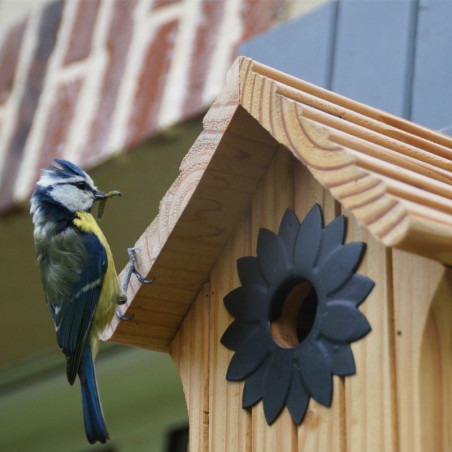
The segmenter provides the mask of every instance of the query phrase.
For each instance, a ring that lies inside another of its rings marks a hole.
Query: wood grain
[[[452,422],[452,357],[450,351],[450,346],[452,338],[452,331],[450,320],[452,313],[452,306],[450,302],[452,295],[452,273],[448,269],[443,275],[434,295],[422,336],[422,342],[420,351],[419,372],[420,426],[422,450],[437,450],[442,451],[451,450],[452,444],[451,426]]]
[[[451,176],[452,138],[351,100],[269,68],[245,58],[238,58],[230,70],[225,88],[205,117],[204,130],[193,145],[181,165],[181,174],[162,200],[159,214],[136,243],[138,268],[144,274],[155,278],[155,284],[144,286],[133,279],[128,294],[127,314],[134,314],[134,321],[119,323],[116,318],[101,337],[122,343],[165,351],[209,274],[241,217],[248,207],[278,148],[287,148],[342,207],[348,211],[382,245],[403,250],[452,265],[452,203]],[[265,216],[272,217],[273,209],[266,206]],[[283,174],[278,174],[282,185],[287,179]],[[287,188],[282,186],[278,196]]]
[[[395,357],[393,353],[393,304],[391,256],[387,254],[385,247],[371,236],[364,228],[359,225],[350,213],[345,210],[343,212],[348,218],[347,242],[358,241],[366,242],[367,247],[365,256],[357,272],[366,275],[376,282],[374,289],[359,309],[366,317],[373,329],[365,338],[351,344],[356,364],[356,375],[345,379],[347,436],[347,450],[352,451],[373,450],[398,451],[397,400],[396,396]]]
[[[379,240],[386,246],[396,247],[436,259],[448,264],[452,263],[452,229],[445,235],[445,230],[441,230],[435,211],[452,212],[452,192],[450,188],[452,163],[452,139],[446,136],[338,95],[246,59],[241,59],[240,94],[241,104],[279,142],[283,144],[305,165],[324,187],[328,187],[335,198],[361,222]],[[422,222],[422,233],[417,232],[414,240],[414,232],[420,218]],[[425,246],[419,246],[419,239],[424,241]],[[427,211],[425,207],[433,207],[433,211]],[[361,191],[359,181],[365,185]],[[368,190],[373,186],[374,192]]]
[[[209,334],[209,315],[210,305],[209,300],[210,292],[209,287],[207,283],[200,293],[170,346],[170,353],[180,375],[186,399],[190,423],[189,438],[191,450],[202,452],[208,450],[209,408],[209,353],[210,349]]]
[[[208,285],[199,294],[171,345],[170,351],[181,375],[186,395],[191,429],[191,449],[197,451],[232,451],[241,450],[266,451],[282,450],[295,451],[325,450],[344,451],[381,450],[396,451],[449,450],[451,443],[449,428],[452,420],[451,359],[448,346],[452,339],[450,299],[452,295],[452,275],[438,263],[400,251],[392,251],[373,238],[312,176],[286,149],[280,148],[277,152],[253,197],[250,208],[243,216],[211,272]],[[357,371],[353,377],[333,377],[334,390],[331,409],[324,407],[311,400],[304,422],[297,428],[286,409],[271,427],[266,423],[261,402],[248,411],[241,408],[243,383],[227,382],[224,376],[233,353],[218,342],[232,319],[223,306],[223,296],[239,284],[236,268],[236,258],[255,254],[259,227],[266,227],[276,232],[285,209],[292,206],[301,220],[315,202],[323,206],[325,225],[342,212],[348,217],[347,242],[358,240],[367,243],[366,254],[358,272],[372,278],[378,284],[361,308],[372,326],[371,334],[352,345]]]
[[[127,315],[134,315],[133,321],[121,322],[115,319],[103,333],[102,339],[147,348],[166,351],[178,328],[204,283],[208,280],[210,271],[246,209],[257,186],[279,146],[263,128],[230,98],[219,98],[204,120],[204,130],[187,155],[181,165],[182,172],[161,202],[160,213],[135,244],[138,270],[149,278],[155,278],[155,283],[143,286],[133,277],[128,290]],[[171,317],[160,316],[157,324],[151,319],[163,310],[168,314],[162,300],[169,300],[176,308],[171,311]],[[126,274],[124,269],[120,276],[121,282]],[[227,127],[228,134],[223,134]]]
[[[257,239],[260,228],[266,228],[277,233],[281,219],[287,208],[293,208],[294,202],[294,170],[296,162],[286,149],[280,148],[276,154],[267,173],[263,179],[252,201],[251,207],[252,211],[251,232],[253,247],[253,255],[256,255]],[[252,408],[253,424],[253,451],[272,451],[280,449],[290,451],[295,451],[297,442],[297,429],[286,407],[282,413],[271,426],[267,425],[264,415],[262,401]]]
[[[334,375],[333,380],[333,396],[331,408],[324,407],[311,399],[308,408],[304,421],[298,428],[297,451],[321,450],[334,450],[340,452],[346,452],[346,442],[345,396],[344,379]],[[338,206],[328,191],[322,188],[303,165],[294,165],[295,175],[295,210],[300,222],[316,202],[321,206],[324,213],[325,224],[333,220],[338,214]]]
[[[337,451],[341,452],[451,450],[452,413],[451,318],[452,277],[442,264],[452,264],[452,138],[298,80],[244,58],[239,58],[231,69],[226,87],[204,119],[204,130],[181,163],[181,173],[161,202],[160,213],[138,241],[137,267],[142,273],[157,278],[153,285],[143,286],[134,280],[128,292],[128,313],[136,315],[131,322],[113,323],[102,337],[130,345],[170,352],[182,377],[190,421],[190,449],[196,451]],[[331,409],[311,401],[301,427],[294,424],[286,408],[271,426],[267,426],[261,402],[248,411],[241,408],[243,384],[224,380],[233,353],[219,343],[221,336],[232,320],[223,303],[224,295],[239,285],[235,260],[255,253],[259,228],[264,227],[276,232],[285,210],[291,206],[301,220],[316,202],[323,207],[326,224],[342,213],[348,218],[347,241],[364,241],[368,247],[358,272],[373,279],[377,285],[361,308],[373,328],[365,338],[352,344],[357,372],[353,377],[335,377]]]
[[[221,255],[211,274],[211,306],[209,322],[209,340],[211,345],[209,357],[209,387],[210,409],[209,440],[209,451],[225,451],[250,450],[251,439],[250,435],[251,413],[241,408],[243,383],[227,383],[225,379],[228,366],[233,352],[220,344],[220,338],[233,319],[224,307],[223,298],[231,290],[240,285],[237,274],[236,265],[236,259],[250,253],[249,229],[250,225],[249,214],[245,214],[238,226],[235,233]]]
[[[432,410],[442,411],[448,404],[445,399],[435,406],[443,384],[440,367],[444,364],[450,367],[450,357],[435,353],[445,345],[438,346],[437,339],[433,336],[441,331],[446,338],[450,327],[444,328],[432,327],[432,322],[438,319],[438,310],[433,306],[442,307],[448,302],[446,295],[448,286],[443,280],[445,271],[441,264],[400,251],[393,250],[393,285],[395,305],[394,318],[397,390],[400,439],[401,450],[423,451],[428,450],[449,450],[449,447],[432,448],[423,446],[443,435],[441,422],[436,422],[437,416],[429,417],[431,409],[426,407],[431,403]],[[431,375],[435,376],[436,382],[434,386],[425,386],[433,383]],[[443,301],[435,302],[437,296]],[[441,316],[447,316],[447,309]],[[427,436],[423,437],[423,430]]]
[[[111,324],[103,338],[136,346],[166,351],[170,348],[184,382],[192,431],[191,442],[193,450],[239,450],[270,451],[281,449],[293,451],[314,450],[360,451],[365,450],[450,450],[451,413],[450,312],[451,279],[440,263],[452,265],[452,138],[441,134],[293,78],[241,57],[231,69],[226,87],[205,118],[203,131],[181,164],[181,174],[162,200],[159,215],[136,243],[138,270],[157,279],[153,285],[143,286],[134,281],[129,290],[128,314],[134,313],[134,321]],[[271,427],[266,425],[261,403],[247,411],[241,410],[242,383],[226,383],[224,377],[232,353],[219,344],[219,339],[231,320],[222,303],[224,295],[238,285],[235,262],[238,257],[254,253],[260,226],[276,231],[285,209],[292,206],[301,219],[316,201],[323,207],[327,223],[342,212],[350,219],[347,241],[365,241],[369,249],[359,271],[376,281],[375,289],[361,309],[374,329],[366,338],[353,344],[357,373],[349,378],[334,377],[333,403],[330,410],[311,401],[304,423],[296,428],[286,409]]]

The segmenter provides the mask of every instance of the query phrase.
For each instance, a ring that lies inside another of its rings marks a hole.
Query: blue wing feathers
[[[95,234],[83,232],[72,226],[57,235],[41,261],[42,272],[45,276],[43,280],[49,309],[55,324],[58,345],[65,355],[67,362],[67,376],[69,383],[73,384],[78,374],[81,384],[83,411],[86,434],[90,443],[97,441],[105,443],[108,438],[108,433],[103,416],[98,394],[91,348],[90,331],[108,264],[106,251]]]
[[[85,257],[79,260],[77,267],[71,269],[72,274],[76,272],[75,279],[72,275],[73,282],[66,295],[55,299],[48,299],[48,305],[56,327],[57,342],[67,359],[67,377],[70,384],[75,381],[85,345],[89,340],[89,333],[99,297],[102,287],[104,275],[108,264],[106,252],[95,233],[82,233],[74,229],[71,234],[65,233],[66,241],[59,245],[62,254],[70,250],[72,255],[78,254]],[[57,277],[69,279],[68,271],[63,264]],[[55,260],[62,259],[58,255]],[[55,265],[51,261],[48,266]],[[76,247],[79,252],[74,252]]]
[[[107,258],[105,250],[94,233],[87,233],[82,236],[82,242],[87,251],[88,259],[81,272],[78,280],[74,285],[71,296],[71,302],[67,304],[64,316],[59,332],[58,342],[65,353],[67,357],[67,374],[68,380],[72,385],[77,374],[85,345],[89,339],[89,332],[102,286],[107,264]]]
[[[105,443],[109,436],[102,410],[98,393],[91,348],[88,344],[85,349],[82,355],[82,361],[78,372],[81,384],[82,396],[82,402],[85,430],[88,441],[92,444],[97,441]]]

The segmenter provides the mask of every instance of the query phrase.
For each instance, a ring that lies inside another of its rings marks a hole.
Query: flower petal
[[[285,277],[287,277],[288,267],[291,263],[289,256],[280,238],[272,232],[261,227],[258,237],[257,250],[257,255],[259,266],[265,278],[268,282],[275,281],[279,281]]]
[[[224,304],[229,313],[237,319],[243,322],[255,322],[266,318],[268,310],[268,302],[266,294],[266,289],[261,286],[247,285],[245,286],[241,286],[228,293],[224,298]]]
[[[287,400],[287,406],[291,415],[293,420],[299,425],[304,418],[309,402],[310,397],[303,385],[302,382],[300,373],[298,369],[294,369],[293,372],[291,384]]]
[[[351,301],[357,307],[365,300],[375,286],[375,282],[371,279],[363,275],[357,274],[353,274],[351,278],[347,282],[340,290],[335,293],[335,298],[345,300]]]
[[[309,343],[306,341],[302,344],[306,346],[298,348],[297,353],[298,360],[297,364],[301,374],[304,385],[312,397],[319,403],[328,407],[331,405],[332,391],[332,379],[331,372],[322,351],[315,342],[311,341]]]
[[[233,321],[226,330],[220,340],[223,345],[228,348],[235,351],[249,336],[256,333],[258,328],[259,328],[258,324],[248,324],[242,323],[238,321]]]
[[[354,358],[349,344],[334,344],[327,340],[322,338],[321,341],[322,344],[328,352],[330,360],[330,368],[333,374],[341,376],[345,376],[352,375],[356,372]]]
[[[318,262],[321,262],[328,257],[331,253],[335,251],[342,246],[345,236],[345,217],[342,215],[337,217],[328,224],[324,229],[322,233],[322,238],[319,253]]]
[[[240,281],[243,286],[248,284],[253,285],[261,285],[265,287],[266,283],[260,271],[259,265],[256,257],[248,256],[246,257],[242,257],[237,260],[237,269]]]
[[[286,248],[287,252],[291,260],[292,258],[293,248],[300,224],[297,217],[294,212],[290,209],[286,209],[285,213],[281,221],[280,227],[277,235],[281,238],[283,243]]]
[[[245,382],[243,393],[242,402],[242,407],[247,408],[252,406],[258,402],[263,396],[263,386],[264,376],[267,370],[268,365],[264,361],[255,372],[248,377]]]
[[[335,342],[344,343],[349,343],[360,339],[370,332],[371,328],[366,318],[361,312],[348,302],[340,300],[336,300],[329,303],[326,308],[322,313],[319,324],[319,328],[322,334],[329,339]]]
[[[263,362],[270,352],[270,350],[263,336],[260,331],[258,331],[242,343],[232,358],[228,368],[227,374],[226,376],[227,380],[237,381],[247,377],[255,371]]]
[[[323,291],[327,294],[331,293],[338,289],[352,276],[358,265],[361,259],[365,246],[364,242],[353,242],[343,246],[331,254],[328,260],[320,265],[319,270],[319,281],[321,281]]]
[[[323,222],[322,212],[319,205],[315,204],[308,213],[302,222],[296,238],[294,252],[294,264],[297,274],[306,274],[314,265],[319,250],[321,238]]]
[[[265,377],[264,383],[263,400],[264,413],[268,425],[271,425],[281,412],[284,406],[286,401],[292,374],[292,361],[281,353],[276,352],[273,356],[268,368],[268,371]]]

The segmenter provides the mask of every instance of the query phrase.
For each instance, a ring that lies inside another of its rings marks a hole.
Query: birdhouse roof
[[[403,249],[451,265],[452,259],[452,138],[424,127],[336,94],[285,74],[241,56],[230,69],[225,87],[204,119],[204,129],[182,162],[180,175],[161,201],[159,214],[139,239],[137,261],[140,271],[155,278],[152,285],[142,285],[135,280],[129,289],[128,298],[133,307],[135,322],[119,322],[115,319],[102,338],[157,350],[166,350],[193,301],[208,278],[209,274],[277,151],[282,146],[288,149],[336,199],[346,209],[385,246]]]

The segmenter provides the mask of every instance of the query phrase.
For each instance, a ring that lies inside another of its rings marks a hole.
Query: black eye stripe
[[[49,187],[51,189],[52,189],[57,186],[62,185],[72,185],[76,187],[84,190],[88,190],[94,193],[95,190],[86,182],[84,181],[78,181],[76,182],[58,182]]]

